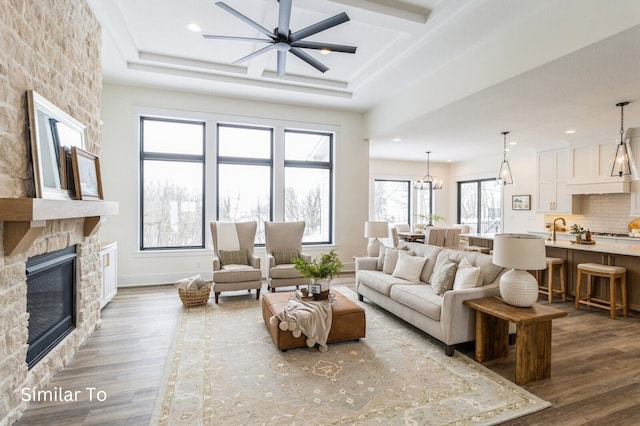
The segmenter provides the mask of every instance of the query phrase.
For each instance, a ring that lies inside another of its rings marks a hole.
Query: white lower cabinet
[[[101,308],[105,306],[117,293],[117,242],[101,243],[100,256],[102,264],[102,291]]]

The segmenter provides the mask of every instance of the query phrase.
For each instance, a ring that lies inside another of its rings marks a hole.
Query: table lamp
[[[538,300],[538,283],[534,276],[530,274],[527,270],[541,270],[546,268],[545,244],[543,237],[527,234],[514,234],[504,233],[494,235],[493,258],[494,265],[512,269],[501,276],[499,287],[502,299],[508,304],[520,307],[530,307]]]
[[[379,255],[379,251],[381,244],[378,238],[383,238],[388,237],[389,232],[388,227],[388,222],[365,222],[365,231],[364,236],[367,238],[372,238],[367,247],[367,254],[371,257],[375,257]]]

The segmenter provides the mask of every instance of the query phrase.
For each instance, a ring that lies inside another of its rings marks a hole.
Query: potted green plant
[[[316,291],[312,292],[315,299],[319,300],[328,298],[330,283],[332,279],[340,273],[343,265],[334,249],[327,253],[323,253],[308,263],[298,258],[294,259],[294,268],[299,271],[303,277],[311,280],[311,285],[320,285],[319,290],[316,286]]]
[[[586,232],[584,228],[578,224],[576,223],[577,224],[573,224],[570,228],[570,232],[575,235],[575,240],[579,243],[582,239],[582,235]]]
[[[437,214],[433,213],[431,214],[424,215],[422,214],[418,214],[417,217],[421,219],[423,219],[427,221],[427,226],[432,226],[434,222],[443,222],[447,220],[444,216]]]

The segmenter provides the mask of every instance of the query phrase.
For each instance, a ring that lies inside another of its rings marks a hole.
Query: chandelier
[[[504,139],[503,158],[498,175],[495,182],[499,185],[504,185],[513,184],[513,178],[511,172],[509,163],[507,159],[506,136],[509,132],[505,131],[501,133]]]
[[[430,155],[431,151],[426,151],[427,157],[427,173],[420,180],[414,181],[413,185],[416,190],[427,190],[430,188],[433,190],[438,190],[443,188],[442,181],[439,181],[434,177],[430,175]]]
[[[628,102],[621,102],[615,105],[620,108],[621,112],[620,137],[620,141],[617,147],[612,166],[611,175],[613,177],[621,177],[627,175],[631,175],[634,180],[638,179],[638,174],[629,142],[624,140],[624,107],[630,103]]]

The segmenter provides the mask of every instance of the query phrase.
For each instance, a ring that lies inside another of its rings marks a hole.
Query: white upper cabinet
[[[591,183],[610,180],[611,181],[620,178],[611,177],[611,172],[612,162],[616,148],[616,143],[612,143],[581,147],[577,147],[571,148],[571,158],[570,183]]]
[[[614,155],[616,151],[616,143],[610,143],[581,147],[575,147],[570,149],[570,176],[567,188],[567,194],[585,194],[626,193],[630,193],[630,185],[628,177],[611,176],[611,169]]]
[[[570,152],[568,148],[558,150],[539,152],[537,159],[537,179],[538,183],[537,210],[540,213],[568,213],[579,214],[579,198],[570,194],[567,190],[567,185],[571,176],[570,165]]]

